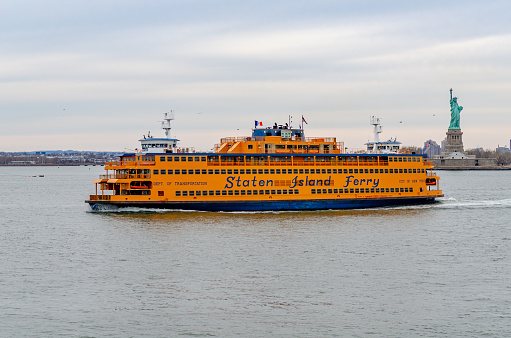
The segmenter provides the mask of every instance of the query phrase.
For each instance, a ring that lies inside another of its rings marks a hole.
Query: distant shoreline
[[[434,167],[434,170],[458,171],[462,171],[469,170],[473,171],[474,170],[495,171],[502,170],[511,170],[511,166],[493,166],[489,167]]]

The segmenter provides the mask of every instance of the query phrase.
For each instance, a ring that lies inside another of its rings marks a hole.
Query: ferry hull
[[[435,197],[427,197],[401,198],[357,199],[341,199],[305,200],[263,201],[229,201],[207,202],[174,202],[118,201],[87,201],[90,205],[92,210],[100,210],[107,206],[147,208],[204,211],[277,211],[310,210],[345,209],[352,209],[421,204],[431,203],[435,201]]]

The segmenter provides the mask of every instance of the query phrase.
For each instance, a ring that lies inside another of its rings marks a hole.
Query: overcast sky
[[[361,148],[373,136],[369,120],[371,114],[383,119],[383,138],[397,137],[404,145],[422,145],[429,138],[441,143],[450,122],[449,90],[451,86],[462,107],[461,122],[465,148],[508,146],[511,135],[511,1],[345,1],[339,0],[291,1],[100,0],[75,1],[63,0],[1,0],[0,8],[0,151],[23,151],[60,149],[121,151],[138,147],[137,140],[149,131],[156,136],[162,136],[159,123],[166,111],[175,110],[174,136],[180,139],[182,146],[194,146],[198,150],[209,150],[221,137],[250,135],[254,120],[262,121],[265,126],[286,122],[291,114],[296,128],[302,115],[307,119],[306,136],[333,136],[350,148]]]

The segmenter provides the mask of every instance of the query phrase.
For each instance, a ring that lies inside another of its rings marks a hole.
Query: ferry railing
[[[111,195],[90,195],[89,200],[93,201],[102,200],[109,200],[111,199]]]

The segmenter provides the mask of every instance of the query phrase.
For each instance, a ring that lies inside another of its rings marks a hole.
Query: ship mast
[[[370,120],[370,124],[374,126],[374,131],[373,129],[374,137],[374,141],[375,143],[380,142],[379,139],[379,134],[382,133],[382,129],[381,125],[380,118],[374,117],[376,116],[371,116]]]
[[[170,139],[171,121],[175,119],[174,114],[174,113],[171,109],[171,112],[164,113],[164,121],[161,121],[162,125],[162,129],[166,130],[165,131],[166,138]]]

